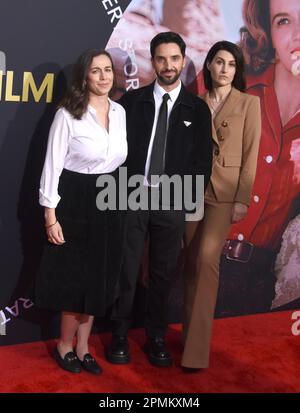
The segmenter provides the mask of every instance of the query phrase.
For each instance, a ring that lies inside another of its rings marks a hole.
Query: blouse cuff
[[[40,188],[39,193],[39,204],[42,206],[50,208],[56,208],[61,198],[58,194],[57,196],[51,199],[43,194],[42,190]]]

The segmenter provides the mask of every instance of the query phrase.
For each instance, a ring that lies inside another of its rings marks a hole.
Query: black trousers
[[[132,314],[132,310],[140,266],[144,251],[145,240],[149,237],[149,271],[148,298],[146,308],[145,329],[148,337],[164,337],[168,324],[167,316],[168,308],[168,299],[173,275],[175,272],[177,261],[181,247],[181,241],[183,236],[185,215],[184,211],[168,210],[147,211],[143,210],[134,211],[128,210],[126,220],[126,237],[123,263],[120,280],[119,297],[116,302],[112,313],[113,325],[113,334],[120,335],[126,335],[131,324]]]

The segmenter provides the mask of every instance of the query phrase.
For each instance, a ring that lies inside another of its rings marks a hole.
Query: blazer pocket
[[[241,167],[241,157],[237,155],[224,155],[223,158],[223,166],[228,167]]]

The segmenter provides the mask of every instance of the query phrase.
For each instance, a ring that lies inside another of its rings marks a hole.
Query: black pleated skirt
[[[56,216],[62,227],[65,241],[64,245],[56,245],[46,242],[36,282],[35,295],[35,302],[37,306],[52,310],[67,311],[98,316],[103,316],[107,308],[112,305],[117,294],[118,284],[122,261],[124,237],[124,212],[116,210],[101,211],[96,208],[96,197],[100,190],[96,185],[96,181],[99,175],[91,174],[83,174],[70,171],[64,169],[60,178],[58,191],[61,199],[56,209]],[[116,178],[117,172],[110,174]]]

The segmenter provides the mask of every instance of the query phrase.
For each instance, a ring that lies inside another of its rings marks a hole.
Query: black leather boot
[[[113,335],[112,338],[111,342],[106,352],[106,358],[110,363],[117,364],[125,364],[129,363],[130,359],[129,348],[127,336],[125,336]]]

